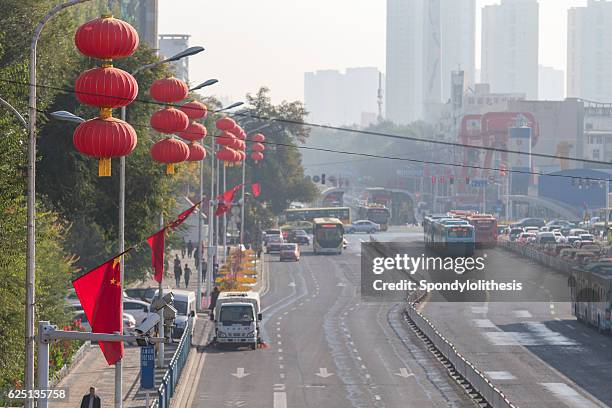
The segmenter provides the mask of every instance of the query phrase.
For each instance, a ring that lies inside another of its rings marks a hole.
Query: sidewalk
[[[115,366],[108,366],[101,351],[97,345],[92,345],[81,360],[66,377],[59,382],[56,387],[68,387],[68,399],[60,402],[49,401],[50,408],[70,408],[79,407],[83,395],[88,394],[90,386],[95,386],[102,402],[102,406],[109,407],[114,405],[114,386]],[[123,381],[122,385],[123,399],[123,407],[130,408],[145,408],[145,394],[139,390],[140,384],[140,347],[126,345],[123,363]],[[189,258],[181,258],[180,251],[171,251],[168,259],[170,267],[163,283],[164,288],[176,289],[173,271],[173,261],[177,253],[183,265],[183,269],[186,262],[193,272],[187,289],[182,278],[180,288],[197,292],[197,270],[195,266],[193,256]],[[165,368],[156,369],[156,386],[160,384],[163,375],[167,369],[168,364],[178,345],[178,338],[174,343],[165,345]],[[208,322],[204,315],[199,315],[195,330],[199,332]],[[157,286],[157,282],[151,280],[138,286],[144,287],[149,286]],[[151,401],[157,396],[155,391],[151,396]]]

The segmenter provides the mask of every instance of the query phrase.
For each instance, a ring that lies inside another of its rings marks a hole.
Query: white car
[[[529,233],[536,233],[540,231],[540,228],[534,226],[530,226],[528,227],[524,227],[524,232]]]
[[[363,232],[366,233],[375,233],[380,231],[380,225],[369,220],[358,220],[349,225],[345,226],[345,232],[350,234],[351,233]]]
[[[123,332],[127,335],[131,335],[135,333],[136,321],[132,315],[128,313],[123,313]],[[92,329],[89,323],[84,311],[82,310],[75,312],[73,319],[75,321],[80,321],[80,324],[86,331],[91,332]]]
[[[133,316],[136,320],[136,324],[139,325],[148,317],[150,309],[150,304],[144,301],[139,300],[135,299],[128,298],[124,299],[123,306],[124,311],[128,313]]]
[[[557,243],[567,243],[567,239],[559,230],[555,230],[552,232],[555,238]]]

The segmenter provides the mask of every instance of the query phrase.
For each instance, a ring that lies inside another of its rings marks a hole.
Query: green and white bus
[[[348,207],[323,207],[321,208],[297,208],[287,209],[284,214],[285,222],[289,224],[296,221],[308,221],[312,222],[315,218],[337,218],[344,224],[351,224],[351,209]]]
[[[313,221],[313,250],[315,254],[342,254],[344,229],[343,223],[338,218],[315,218]]]

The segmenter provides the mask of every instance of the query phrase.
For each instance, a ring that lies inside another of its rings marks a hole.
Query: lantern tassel
[[[166,174],[174,174],[175,172],[174,163],[168,163],[167,166],[166,170]]]
[[[99,177],[110,177],[111,175],[111,158],[101,158],[99,159],[98,168],[98,173]]]

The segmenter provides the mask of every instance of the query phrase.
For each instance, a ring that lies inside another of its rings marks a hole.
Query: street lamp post
[[[34,388],[34,358],[35,340],[34,336],[35,308],[35,247],[36,243],[35,230],[36,211],[35,206],[35,172],[36,150],[36,126],[37,104],[37,44],[43,29],[48,21],[56,14],[67,8],[91,0],[70,0],[55,6],[40,20],[34,31],[30,46],[29,77],[28,141],[27,192],[27,242],[26,265],[26,301],[25,310],[26,314],[25,331],[25,389],[31,392]],[[26,398],[25,407],[33,407],[33,400]]]

